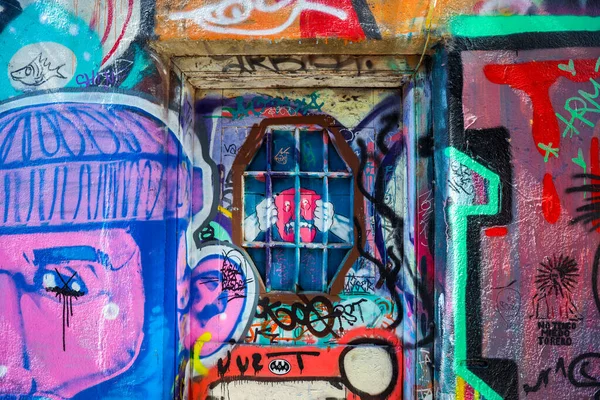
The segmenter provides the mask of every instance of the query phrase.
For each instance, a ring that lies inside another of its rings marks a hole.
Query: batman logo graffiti
[[[277,375],[284,375],[289,373],[291,369],[291,366],[289,362],[285,360],[281,359],[275,359],[269,363],[269,370],[273,373]]]

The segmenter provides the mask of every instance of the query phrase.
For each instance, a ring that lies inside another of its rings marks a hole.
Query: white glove
[[[314,224],[317,229],[322,232],[327,232],[330,230],[334,220],[334,208],[332,203],[328,202],[324,202],[321,200],[317,200],[315,203],[316,207],[314,213]]]
[[[258,221],[260,231],[265,232],[271,226],[277,222],[278,216],[278,211],[275,205],[274,198],[266,198],[259,203],[256,207],[256,214]]]
[[[249,216],[244,220],[244,236],[246,241],[254,241],[261,232],[265,232],[271,226],[276,223],[278,216],[277,210],[273,198],[264,198],[256,207],[256,213]]]

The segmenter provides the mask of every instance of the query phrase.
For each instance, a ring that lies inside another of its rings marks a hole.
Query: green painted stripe
[[[570,16],[457,16],[452,19],[449,24],[450,33],[454,36],[473,37],[481,37],[498,36],[522,33],[545,32],[591,31],[600,31],[600,17]]]
[[[495,215],[500,211],[501,193],[501,185],[499,176],[463,153],[452,147],[447,147],[444,152],[449,161],[455,161],[470,169],[485,179],[488,184],[488,203],[479,205],[459,204],[449,204],[448,209],[449,220],[451,227],[451,234],[452,264],[454,268],[454,285],[453,289],[455,342],[454,353],[454,365],[456,374],[461,377],[478,392],[491,400],[502,400],[502,396],[494,391],[491,387],[467,368],[467,325],[466,310],[468,306],[466,302],[467,274],[468,257],[467,252],[467,224],[469,216],[484,215]]]

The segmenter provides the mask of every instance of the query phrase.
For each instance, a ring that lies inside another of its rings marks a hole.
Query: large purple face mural
[[[136,388],[137,393],[166,390],[160,374],[147,374],[158,365],[174,379],[173,362],[180,350],[174,347],[176,336],[176,265],[186,262],[185,231],[189,217],[205,218],[212,202],[212,193],[203,186],[203,178],[210,177],[211,169],[200,156],[194,163],[188,158],[175,134],[178,129],[157,117],[169,113],[148,101],[116,93],[57,93],[52,95],[23,98],[0,106],[0,269],[0,340],[2,344],[0,355],[0,396],[32,396],[36,398],[107,398],[123,387]],[[178,182],[177,190],[165,190],[170,182]]]

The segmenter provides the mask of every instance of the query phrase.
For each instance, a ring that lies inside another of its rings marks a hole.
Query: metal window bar
[[[297,176],[309,178],[321,178],[325,177],[336,178],[348,178],[352,177],[352,173],[346,172],[313,172],[301,171],[297,172],[281,171],[272,171],[270,173],[272,177],[293,177]],[[246,171],[242,174],[245,176],[251,176],[253,177],[265,175],[265,171]]]
[[[329,203],[329,178],[350,178],[350,204],[354,204],[354,177],[351,172],[345,172],[329,171],[329,148],[330,134],[328,130],[322,130],[323,146],[323,168],[322,172],[312,171],[300,171],[301,144],[300,139],[300,129],[295,126],[294,133],[296,151],[294,155],[295,165],[293,171],[273,171],[272,167],[273,155],[273,127],[268,127],[265,133],[265,139],[267,158],[266,171],[244,171],[242,181],[244,186],[246,176],[255,177],[264,176],[266,184],[266,199],[273,198],[273,187],[272,178],[283,177],[294,177],[295,201],[294,243],[276,241],[272,240],[272,229],[269,221],[266,232],[266,238],[264,242],[256,241],[244,241],[243,246],[250,248],[264,248],[266,252],[266,260],[265,273],[267,290],[271,291],[272,248],[287,248],[295,250],[295,258],[293,276],[294,291],[297,291],[299,281],[301,260],[300,255],[300,249],[322,250],[321,270],[322,274],[321,290],[325,291],[329,286],[327,277],[328,271],[328,249],[351,249],[354,245],[354,236],[349,243],[330,243],[328,239],[329,233],[323,235],[321,243],[302,243],[300,235],[301,200],[301,178],[323,178],[322,203]],[[344,261],[349,255],[345,254]]]
[[[267,157],[265,178],[266,184],[266,195],[267,203],[272,197],[271,163],[272,161],[272,128],[267,128],[265,135]],[[270,245],[272,232],[271,231],[270,216],[268,211],[266,216],[270,219],[267,221],[266,238],[265,238],[267,245],[265,250],[266,252],[266,257],[265,274],[267,291],[270,291],[271,285],[271,274],[272,254]]]
[[[350,222],[349,222],[353,227],[354,223],[354,217],[355,217],[353,213],[354,211],[354,190],[355,186],[354,177],[351,172],[350,175],[350,206],[351,204],[350,210],[349,217],[348,215]],[[353,246],[354,244],[354,235],[351,235],[351,239],[350,242]],[[363,216],[359,216],[359,218],[364,218]],[[363,233],[366,235],[366,232]],[[344,163],[346,163],[343,159]],[[347,163],[346,166],[347,168]],[[345,258],[344,261],[345,263]]]
[[[351,249],[353,244],[347,243],[330,243],[326,244],[318,243],[299,243],[297,246],[295,243],[275,241],[266,242],[258,241],[254,241],[252,242],[244,242],[242,246],[249,248],[256,248],[277,247],[294,248],[298,247],[302,248],[311,249]]]
[[[301,202],[300,193],[301,189],[300,182],[300,174],[299,176],[300,168],[300,132],[298,127],[294,128],[295,150],[294,158],[295,162],[294,170],[296,174],[294,179],[295,185],[295,214],[294,233],[295,253],[295,261],[294,265],[295,269],[293,273],[294,279],[293,286],[295,293],[298,288],[300,268],[300,220]]]
[[[329,133],[326,129],[322,131],[323,143],[323,172],[326,174],[323,178],[323,204],[329,202],[328,182],[329,172],[328,162],[329,154],[328,148],[329,142]],[[323,234],[323,239],[324,249],[322,252],[322,257],[321,274],[322,272],[321,290],[324,291],[328,284],[328,278],[327,280],[328,270],[328,244],[329,232]]]

